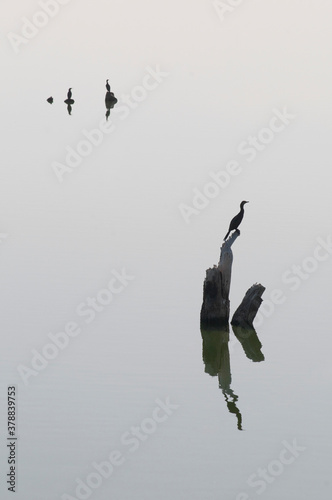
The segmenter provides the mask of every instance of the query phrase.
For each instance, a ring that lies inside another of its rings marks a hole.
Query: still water
[[[331,8],[323,1],[312,20],[313,1],[301,9],[284,2],[250,5],[245,2],[221,23],[212,2],[168,3],[144,1],[127,5],[99,1],[93,7],[87,2],[63,4],[57,15],[16,53],[7,38],[3,53],[5,72],[2,96],[2,161],[0,190],[1,344],[1,498],[12,498],[4,477],[9,473],[7,427],[7,389],[15,386],[15,487],[17,500],[119,499],[275,500],[329,499],[331,495],[331,389],[330,336],[331,217],[330,172],[331,99],[326,66]],[[199,321],[205,270],[218,263],[222,239],[242,200],[249,200],[235,245],[230,299],[232,315],[249,287],[257,281],[266,287],[253,334],[236,336],[233,330],[201,332]],[[3,32],[20,32],[22,16],[32,19],[39,6],[25,1],[9,7]],[[118,101],[106,118],[105,98],[107,77]],[[74,100],[70,115],[64,102],[71,86]],[[287,20],[280,14],[280,5],[287,6]]]

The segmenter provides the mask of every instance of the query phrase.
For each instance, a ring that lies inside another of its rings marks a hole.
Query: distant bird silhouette
[[[51,104],[53,103],[53,97],[52,96],[48,98],[47,101],[48,102]]]
[[[109,83],[108,82],[108,78],[106,81],[106,88],[109,93],[111,89]]]
[[[117,102],[117,98],[115,97],[113,92],[107,91],[106,94],[105,98],[106,114],[106,119],[107,121],[110,115],[110,110],[114,108],[114,107]],[[109,88],[109,85],[108,86]]]
[[[66,98],[64,102],[67,104],[67,110],[69,115],[71,115],[72,107],[72,103],[73,105],[75,101],[72,98],[72,91],[71,93],[72,88],[69,88],[67,95],[67,100]]]
[[[244,214],[244,204],[248,203],[248,201],[242,201],[240,205],[240,212],[232,219],[230,223],[228,232],[224,238],[224,242],[228,237],[229,235],[232,230],[237,230],[243,218]]]

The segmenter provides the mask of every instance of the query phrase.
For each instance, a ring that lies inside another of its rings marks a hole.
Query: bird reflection
[[[75,101],[72,98],[72,88],[69,88],[68,92],[67,93],[67,100],[66,98],[64,102],[67,104],[67,110],[69,115],[71,115],[72,109],[72,103],[73,105]]]

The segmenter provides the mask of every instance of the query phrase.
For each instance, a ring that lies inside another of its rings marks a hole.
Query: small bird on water
[[[71,93],[72,88],[69,88],[67,95],[67,98],[70,99],[71,99],[72,95],[72,91]]]
[[[111,89],[109,83],[108,82],[108,78],[106,81],[106,88],[109,93]]]
[[[244,214],[244,205],[249,202],[247,201],[242,201],[240,205],[240,211],[231,221],[229,227],[229,229],[225,237],[224,236],[224,241],[226,240],[232,230],[237,230],[243,218]]]
[[[48,98],[47,101],[48,102],[51,104],[53,103],[53,97],[52,96]]]

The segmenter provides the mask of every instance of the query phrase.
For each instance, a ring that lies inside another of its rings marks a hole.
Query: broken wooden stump
[[[231,247],[235,240],[240,235],[239,231],[235,231],[229,239],[224,242],[221,248],[220,257],[218,266],[210,267],[206,272],[206,276],[203,287],[203,302],[201,310],[201,325],[206,327],[211,326],[221,326],[229,322],[230,309],[229,294],[231,279],[231,273],[233,258]]]
[[[200,318],[201,320],[201,325],[206,327],[219,326],[228,322],[229,314],[229,305],[227,300],[223,299],[221,292],[221,271],[216,267],[207,269],[203,287],[203,301]]]
[[[231,281],[231,275],[233,259],[233,253],[231,247],[235,240],[240,234],[240,231],[235,231],[232,235],[228,240],[224,242],[220,250],[220,257],[218,265],[218,269],[219,269],[222,275],[222,295],[225,299],[229,299],[229,293]]]
[[[262,302],[261,297],[266,288],[260,284],[253,284],[247,291],[240,305],[235,312],[231,321],[231,324],[235,326],[239,326],[243,328],[253,328],[253,321]]]
[[[235,240],[240,234],[240,230],[235,230],[232,234],[223,244],[221,248],[220,257],[218,265],[207,269],[203,287],[203,301],[200,314],[201,326],[206,327],[223,326],[229,322],[230,308],[229,293],[230,289],[233,258],[233,253],[231,247]],[[235,326],[239,326],[243,328],[253,328],[253,322],[262,301],[261,297],[266,288],[260,284],[254,284],[247,292],[242,302],[235,312],[232,319],[231,324]]]

